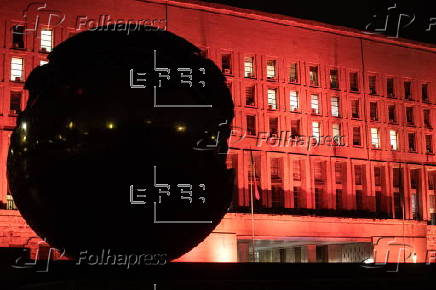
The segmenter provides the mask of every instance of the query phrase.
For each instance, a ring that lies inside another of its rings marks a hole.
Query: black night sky
[[[436,44],[436,9],[433,9],[432,1],[388,0],[350,1],[339,1],[335,0],[323,1],[316,0],[310,1],[280,0],[201,0],[207,2],[211,2],[225,4],[242,8],[258,10],[301,18],[315,20],[335,25],[344,26],[362,30],[380,30],[385,26],[386,16],[389,15],[387,27],[386,31],[380,33],[393,37],[397,36],[423,42]],[[366,29],[367,25],[372,24]],[[395,6],[396,8],[388,9]]]

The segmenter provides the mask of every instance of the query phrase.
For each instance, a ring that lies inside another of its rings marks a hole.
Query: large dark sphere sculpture
[[[60,44],[48,55],[49,63],[35,69],[24,84],[30,95],[26,108],[19,116],[16,128],[12,135],[7,167],[10,190],[22,215],[39,236],[46,239],[51,246],[65,250],[70,257],[77,258],[85,252],[98,254],[104,249],[119,254],[163,254],[170,260],[178,257],[192,249],[208,235],[220,221],[229,207],[233,185],[233,173],[225,168],[227,141],[230,135],[230,124],[233,118],[233,102],[224,77],[212,61],[202,56],[200,50],[187,41],[171,33],[143,26],[127,31],[120,26],[108,26],[80,33]]]

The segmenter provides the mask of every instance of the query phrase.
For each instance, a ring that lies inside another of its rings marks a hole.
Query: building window
[[[268,89],[267,93],[268,97],[268,108],[272,110],[276,110],[277,108],[277,89]]]
[[[296,181],[301,181],[301,168],[301,161],[299,160],[295,160],[294,158],[293,163],[293,180]]]
[[[266,69],[267,75],[267,79],[274,80],[272,79],[276,79],[276,61],[274,60],[268,60],[267,63],[267,71]]]
[[[339,89],[339,83],[338,70],[336,69],[331,69],[330,72],[330,88],[333,89]]]
[[[406,100],[412,100],[412,96],[411,83],[410,81],[405,81],[404,84],[404,96]]]
[[[359,87],[358,74],[357,72],[351,72],[350,75],[350,91],[353,92],[357,92],[359,91]]]
[[[296,186],[294,186],[293,189],[294,204],[294,208],[296,208],[297,209],[302,207],[301,200],[301,188]]]
[[[298,111],[299,107],[299,101],[298,92],[296,91],[290,91],[290,109],[292,112],[297,111]]]
[[[363,185],[363,170],[364,166],[362,165],[356,165],[355,164],[354,169],[355,185]]]
[[[248,115],[246,116],[247,130],[247,134],[253,136],[257,135],[256,134],[256,117],[252,115]]]
[[[356,146],[361,146],[361,134],[360,127],[353,127],[353,145]]]
[[[432,128],[430,118],[431,120],[430,115],[430,110],[425,110],[423,111],[424,115],[424,124],[426,128]]]
[[[311,109],[313,114],[320,114],[320,110],[318,109],[320,108],[319,101],[319,97],[320,96],[312,94],[314,95],[311,95]]]
[[[16,25],[12,27],[12,48],[17,49],[24,49],[25,47],[25,42],[24,35],[25,27],[22,25]]]
[[[377,121],[378,119],[378,110],[377,103],[375,102],[370,102],[370,117],[371,121]]]
[[[343,203],[343,194],[342,189],[336,189],[336,209],[338,210],[342,210],[344,208]]]
[[[283,208],[284,206],[284,192],[282,186],[273,185],[271,189],[271,194],[272,200],[271,198],[272,208]]]
[[[416,148],[415,133],[408,133],[408,139],[409,151],[412,152],[416,152]]]
[[[313,169],[314,179],[315,184],[324,184],[325,178],[324,166],[324,162],[320,161],[321,162],[315,162],[314,165]]]
[[[425,102],[429,102],[428,85],[429,84],[422,84],[421,91],[422,97],[422,101]]]
[[[351,102],[351,106],[352,118],[357,119],[360,117],[360,111],[359,100],[352,100]]]
[[[371,95],[376,95],[377,93],[376,77],[375,75],[371,75],[370,77],[369,75],[369,90]]]
[[[300,120],[291,120],[291,136],[300,136]]]
[[[318,143],[320,140],[320,123],[318,122],[312,122],[312,137],[317,140]]]
[[[255,76],[255,70],[254,61],[254,57],[245,57],[244,60],[244,77],[247,78],[254,78]]]
[[[221,60],[222,70],[224,74],[232,74],[232,66],[231,62],[232,60],[232,56],[230,53],[226,53],[221,55]]]
[[[388,78],[387,81],[387,95],[389,98],[393,98],[395,97],[394,90],[394,79],[392,78]]]
[[[396,111],[396,106],[394,105],[389,105],[388,108],[388,113],[389,123],[395,124],[396,122],[397,124]]]
[[[282,163],[282,159],[280,158],[272,158],[271,161],[271,180],[276,183],[282,181],[282,173],[281,175],[282,169],[281,171]]]
[[[380,148],[380,140],[379,129],[377,128],[371,128],[371,144],[373,148]]]
[[[382,168],[380,167],[374,167],[374,178],[375,186],[381,186],[382,184]]]
[[[21,112],[21,108],[22,92],[18,91],[11,91],[10,96],[10,114],[14,115],[19,113]]]
[[[323,199],[323,190],[320,188],[315,188],[315,209],[322,209]]]
[[[296,63],[292,63],[290,66],[290,72],[289,81],[292,83],[298,83],[298,64]]]
[[[278,136],[278,126],[279,126],[278,122],[279,122],[277,117],[273,117],[269,119],[269,123],[270,135],[273,136]]]
[[[381,213],[382,211],[382,202],[383,198],[382,193],[381,191],[377,191],[375,192],[376,204],[376,213]]]
[[[319,86],[319,77],[318,66],[310,66],[309,69],[309,74],[310,86]]]
[[[391,149],[394,150],[398,150],[398,135],[396,131],[395,130],[391,130],[389,131],[390,133],[390,141]]]
[[[414,124],[414,116],[413,107],[406,107],[406,119],[407,125],[413,126]]]
[[[340,124],[334,123],[332,126],[332,136],[334,140],[338,140],[340,138],[341,132]]]
[[[364,203],[363,198],[364,200],[364,194],[362,190],[356,190],[356,210],[364,210]]]
[[[255,86],[248,86],[245,88],[246,106],[250,106],[254,107],[255,105]]]
[[[23,74],[24,62],[23,58],[12,57],[11,62],[11,70],[10,75],[11,73],[11,81],[22,81],[23,78]]]
[[[425,135],[426,152],[427,153],[433,153],[433,152],[432,135]]]
[[[402,180],[402,173],[400,168],[393,168],[393,187],[399,188],[400,186],[401,188]]]
[[[49,52],[52,50],[53,44],[53,31],[49,29],[42,29],[41,32],[41,40],[40,45],[42,53],[43,52]]]
[[[344,177],[343,170],[343,166],[341,162],[335,162],[335,183],[338,184],[343,184],[343,175]]]
[[[331,100],[331,110],[332,116],[337,117],[341,116],[340,115],[339,112],[339,98],[337,97],[332,97]]]

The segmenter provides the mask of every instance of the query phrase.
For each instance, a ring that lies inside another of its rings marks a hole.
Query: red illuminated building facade
[[[22,85],[33,68],[43,63],[52,48],[81,29],[93,28],[99,21],[129,20],[134,19],[163,27],[195,44],[223,70],[233,95],[235,106],[234,133],[230,141],[227,165],[236,171],[234,199],[229,212],[215,230],[203,243],[179,260],[183,261],[260,262],[360,262],[367,259],[384,262],[387,252],[389,262],[431,262],[436,252],[436,160],[435,156],[436,96],[436,47],[406,40],[387,38],[350,29],[278,15],[192,1],[155,0],[145,1],[47,1],[47,8],[38,10],[22,0],[4,4],[0,14],[0,174],[0,247],[24,247],[35,249],[39,240],[16,211],[7,190],[6,163],[9,136],[14,127],[17,113],[24,108],[28,96]],[[50,11],[56,11],[51,24],[47,26]],[[38,26],[33,31],[36,15],[40,15]]]

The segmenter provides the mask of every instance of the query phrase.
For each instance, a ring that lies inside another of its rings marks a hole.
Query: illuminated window
[[[331,69],[330,72],[330,88],[333,89],[339,89],[339,83],[338,70],[336,69]]]
[[[42,29],[41,32],[41,38],[40,43],[41,51],[45,52],[49,52],[52,50],[53,44],[53,34],[52,30],[48,29]]]
[[[410,81],[405,81],[404,84],[404,96],[406,100],[412,100],[412,96],[411,83]]]
[[[12,27],[12,48],[17,49],[24,49],[25,47],[25,42],[24,35],[25,27],[22,25],[16,25]]]
[[[277,89],[268,89],[267,93],[268,97],[268,105],[269,109],[276,110],[277,108]]]
[[[224,74],[231,74],[232,72],[232,66],[231,62],[232,60],[232,56],[230,53],[226,53],[221,55],[221,60],[222,70]]]
[[[426,152],[427,153],[433,153],[433,152],[432,135],[425,135]]]
[[[298,92],[296,91],[290,91],[290,110],[293,111],[298,111],[299,107],[299,101]]]
[[[21,108],[22,92],[18,91],[11,91],[10,96],[10,114],[18,114],[20,111],[21,113]]]
[[[298,64],[296,63],[292,63],[290,66],[290,77],[289,81],[292,83],[298,83]]]
[[[335,123],[335,124],[332,125],[332,137],[336,139],[340,137],[341,133],[340,133],[341,131],[340,124]]]
[[[395,124],[397,122],[396,119],[397,121],[396,114],[396,106],[394,105],[389,105],[388,108],[388,113],[389,123],[391,123]]]
[[[40,66],[44,65],[48,63],[48,61],[42,60],[40,60]]]
[[[270,135],[274,136],[278,136],[278,122],[279,122],[277,117],[274,117],[269,119],[269,123]]]
[[[379,129],[377,128],[371,128],[371,144],[373,148],[380,148],[380,140]]]
[[[339,98],[337,97],[332,97],[331,100],[331,110],[332,116],[337,117],[339,117],[340,113],[339,115]]]
[[[356,72],[351,72],[350,75],[350,91],[354,92],[358,92],[359,90],[358,73]]]
[[[23,77],[23,72],[24,62],[23,58],[12,57],[11,62],[11,81],[22,81]]]
[[[390,141],[391,149],[394,150],[398,150],[398,135],[396,131],[395,130],[391,130],[389,131],[390,133]]]
[[[319,143],[320,139],[320,123],[318,122],[312,122],[312,137],[318,141]]]
[[[245,89],[246,105],[249,106],[255,106],[255,86],[247,86]]]
[[[429,102],[428,85],[429,84],[422,84],[421,90],[422,100],[424,102]]]
[[[395,97],[394,88],[394,79],[392,78],[388,78],[387,81],[387,95],[389,98],[393,98]]]
[[[360,111],[359,100],[352,100],[351,103],[351,111],[352,115],[351,117],[355,119],[358,119],[360,116]]]
[[[310,66],[309,69],[309,75],[310,85],[313,86],[319,86],[319,79],[318,70],[318,66]]]
[[[371,75],[370,77],[369,75],[369,90],[371,95],[376,95],[377,93],[376,77],[375,75]]]
[[[353,127],[353,145],[356,146],[361,146],[361,134],[360,127]]]
[[[276,61],[274,60],[268,60],[267,63],[267,79],[275,79],[276,77]]]
[[[406,121],[408,125],[414,125],[414,114],[413,107],[406,107]]]
[[[247,134],[253,136],[257,135],[256,134],[256,117],[252,115],[248,115],[246,116],[247,130]]]
[[[244,77],[248,78],[252,78],[256,75],[255,74],[254,57],[245,57],[244,60]]]
[[[378,119],[378,110],[377,103],[375,102],[370,102],[370,119],[373,121],[377,121]]]
[[[408,133],[408,139],[409,151],[412,152],[416,152],[416,146],[415,133]]]
[[[319,114],[320,112],[319,107],[320,109],[319,101],[319,97],[320,96],[312,94],[314,95],[311,95],[311,105],[312,113],[315,114]]]
[[[423,112],[424,114],[424,124],[426,128],[432,128],[430,115],[430,110],[425,109]]]

